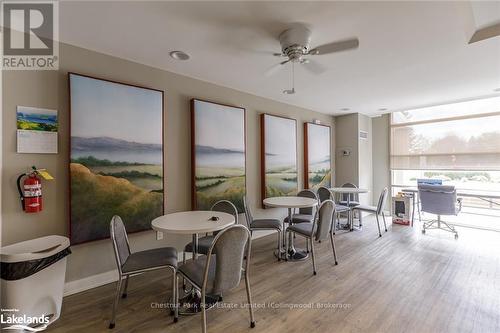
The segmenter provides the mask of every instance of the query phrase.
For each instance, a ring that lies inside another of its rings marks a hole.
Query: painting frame
[[[332,137],[332,133],[331,126],[323,124],[316,123],[310,122],[306,122],[303,124],[304,128],[304,175],[303,173],[304,181],[304,189],[312,189],[309,178],[309,171],[312,169],[309,164],[312,161],[309,155],[310,151],[309,146],[310,142],[309,138],[310,130],[316,126],[319,127],[328,128],[328,150],[330,179],[330,183],[328,187],[329,189],[332,185],[333,174],[332,165],[332,143],[331,141]]]
[[[261,203],[267,196],[267,186],[266,173],[268,165],[266,158],[266,117],[272,117],[288,121],[294,121],[295,150],[294,148],[295,155],[296,183],[295,192],[298,192],[299,188],[299,173],[298,166],[299,162],[297,144],[298,146],[298,139],[297,120],[294,118],[277,115],[266,113],[260,113],[260,124],[261,136],[260,140],[261,160]],[[266,208],[263,202],[261,207]]]
[[[71,76],[78,76],[84,78],[91,79],[113,84],[152,91],[160,94],[161,104],[161,110],[160,114],[161,122],[161,179],[162,188],[161,209],[161,215],[165,215],[166,199],[166,175],[165,152],[165,126],[166,98],[164,90],[150,87],[128,82],[90,75],[72,71],[68,71],[67,74],[68,112],[69,131],[68,146],[68,189],[69,207],[68,211],[69,235],[70,241],[72,245],[83,244],[100,240],[109,239],[109,236],[105,236],[76,242],[73,241],[74,230],[72,220],[72,181],[71,176],[72,140],[73,127],[72,123],[73,113],[71,87]],[[127,230],[127,234],[133,234],[143,232],[151,231],[151,224],[147,227],[140,230]]]
[[[198,136],[196,130],[197,126],[196,117],[196,112],[203,112],[203,110],[196,110],[196,102],[209,104],[213,106],[238,110],[242,111],[243,129],[242,137],[243,141],[243,175],[244,179],[243,186],[244,186],[243,195],[241,199],[241,205],[230,200],[236,207],[239,213],[244,213],[243,198],[247,192],[247,170],[246,166],[247,158],[247,139],[246,135],[247,133],[246,110],[244,107],[198,98],[192,98],[190,101],[190,119],[191,141],[191,204],[192,210],[198,210],[201,206],[198,199],[198,188],[196,183],[197,179],[197,158],[196,141]],[[203,209],[210,209],[208,206]],[[225,200],[229,200],[229,198],[224,198]]]

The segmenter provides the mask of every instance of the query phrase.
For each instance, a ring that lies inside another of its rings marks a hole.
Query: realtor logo
[[[2,13],[1,18],[3,31],[2,32],[2,69],[7,70],[47,70],[58,69],[58,3],[50,1],[38,2],[17,2],[6,1],[2,3]]]

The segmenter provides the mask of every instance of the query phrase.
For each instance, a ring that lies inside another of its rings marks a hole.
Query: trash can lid
[[[55,235],[51,235],[9,245],[1,248],[0,251],[0,256],[1,262],[9,263],[10,262],[19,262],[44,258],[49,257],[69,247],[71,243],[67,237]]]

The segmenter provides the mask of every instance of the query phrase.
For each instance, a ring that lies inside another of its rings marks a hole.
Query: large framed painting
[[[69,72],[70,106],[70,234],[72,245],[109,237],[109,224],[113,215],[121,216],[128,232],[135,232],[151,229],[151,220],[163,214],[164,209],[163,148],[163,114],[164,104],[163,91],[101,79]]]
[[[330,126],[312,123],[304,123],[304,176],[305,188],[316,190],[322,186],[327,187],[331,187],[332,172],[331,165],[331,130]]]
[[[243,199],[246,191],[245,144],[245,109],[196,99],[191,99],[192,165],[192,193],[193,209],[208,210],[218,200],[229,200],[235,205],[240,213],[244,212]]]
[[[296,194],[298,190],[297,157],[297,135],[296,120],[294,119],[266,114],[261,114],[261,182],[262,200],[268,197],[283,196]]]

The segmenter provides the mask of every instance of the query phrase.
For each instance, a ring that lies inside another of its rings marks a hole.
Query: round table
[[[291,224],[292,218],[292,209],[299,208],[305,208],[314,207],[318,205],[318,201],[315,199],[303,197],[293,196],[285,196],[281,197],[272,197],[264,199],[263,202],[264,206],[279,208],[288,208],[288,218],[289,224]],[[294,246],[292,232],[289,235],[289,247],[288,247],[285,259],[294,261],[307,259],[308,255],[307,252],[302,250],[297,250]],[[286,232],[285,228],[282,229],[283,235],[282,240],[284,240],[286,236]]]
[[[197,259],[198,245],[198,234],[202,234],[221,230],[235,223],[235,219],[233,215],[227,213],[214,211],[186,211],[168,214],[155,218],[151,223],[153,231],[175,234],[188,234],[192,235],[193,253],[193,259]],[[194,314],[201,311],[201,295],[192,288],[191,292],[179,301],[183,310],[178,313],[185,315]],[[207,296],[204,304],[215,304],[217,300]],[[210,218],[216,217],[219,219],[215,221]]]
[[[193,258],[196,259],[198,246],[198,234],[212,232],[221,230],[230,225],[235,224],[235,219],[233,215],[227,213],[212,211],[186,211],[182,212],[172,213],[155,218],[151,224],[153,230],[160,232],[175,234],[188,234],[192,235],[193,247]],[[219,219],[216,222],[210,219],[215,216]]]
[[[331,193],[348,194],[347,199],[347,207],[349,207],[348,222],[349,227],[350,231],[354,231],[353,221],[352,210],[350,206],[350,200],[351,194],[358,194],[367,193],[370,191],[369,190],[361,188],[345,187],[334,187],[330,188]]]

